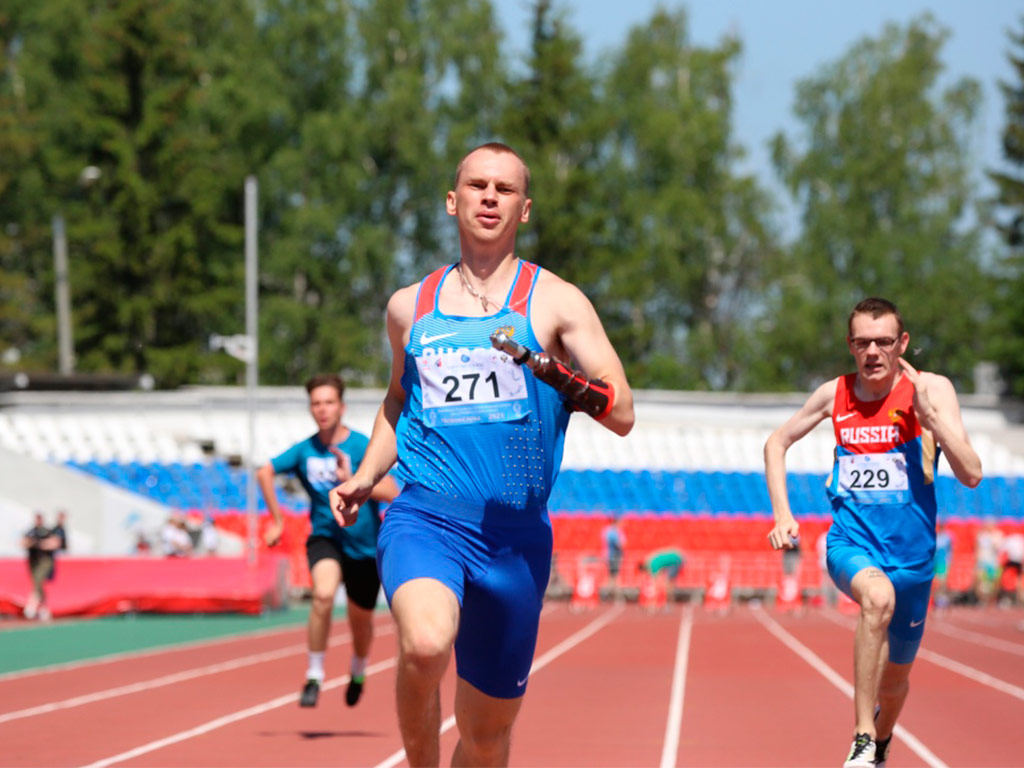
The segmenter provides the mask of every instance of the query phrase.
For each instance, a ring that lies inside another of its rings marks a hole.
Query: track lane
[[[612,618],[611,622],[552,663],[533,679],[514,734],[511,765],[525,767],[658,765],[664,741],[681,613],[679,605],[663,613],[650,614],[633,605]],[[569,623],[583,616],[592,619],[596,612],[564,615],[562,623]]]
[[[745,607],[737,607],[727,617],[698,610],[692,632],[689,669],[679,751],[675,764],[679,766],[818,766],[840,764],[850,741],[844,718],[848,700],[827,681],[770,635]]]
[[[755,612],[755,616],[775,637],[837,689],[851,702],[851,710],[855,692],[852,680],[852,673],[844,675],[805,644],[782,624],[792,616],[774,617],[764,612]],[[904,726],[898,724],[894,732],[895,738],[909,748],[912,753],[911,758],[917,758],[913,765],[923,764],[935,768],[948,768],[947,764],[920,739]],[[852,727],[847,738],[847,743],[852,738],[853,732]],[[822,616],[815,616],[819,621]]]
[[[100,692],[142,685],[160,678],[180,676],[206,667],[235,664],[244,659],[268,654],[299,655],[306,653],[306,631],[304,627],[285,631],[209,641],[164,649],[160,651],[126,655],[118,658],[80,662],[67,669],[48,669],[26,672],[0,679],[0,725],[16,712],[39,708],[45,708],[57,702],[92,696]],[[349,642],[347,620],[335,619],[330,640],[332,646]],[[377,627],[390,627],[390,616],[383,615],[375,620]]]
[[[387,666],[369,679],[364,700],[353,710],[343,705],[347,651],[333,647],[327,658],[333,689],[323,692],[320,707],[304,711],[295,704],[304,658],[283,659],[127,697],[0,725],[1,763],[12,766],[86,765],[180,733],[183,739],[113,764],[144,766],[337,766],[380,765],[401,748],[394,712],[394,669]],[[743,607],[724,618],[698,610],[694,614],[677,760],[679,766],[831,765],[840,762],[849,743],[853,704],[810,667],[757,626]],[[665,738],[673,666],[680,630],[680,606],[665,616],[647,617],[634,607],[535,674],[513,739],[513,766],[657,765]],[[1019,701],[921,659],[912,677],[913,691],[902,721],[907,728],[949,765],[999,766],[1020,764],[1020,741],[1013,737],[1024,713]],[[852,679],[852,632],[813,611],[800,618],[768,613],[847,679]],[[575,614],[557,603],[544,610],[537,654],[538,660],[610,608]],[[926,764],[907,745],[897,740],[892,767]],[[371,661],[383,665],[393,656],[395,639],[380,635]],[[454,664],[443,684],[443,718],[450,715],[454,686]],[[977,655],[978,645],[940,634],[941,650],[953,657],[958,642]],[[446,763],[456,736],[453,728],[443,735],[442,760]],[[48,688],[61,678],[40,674],[36,682]],[[1021,656],[986,648],[989,659]],[[262,712],[259,706],[279,699],[284,702]],[[988,629],[977,623],[965,625],[980,633]],[[229,720],[205,733],[203,727]],[[621,749],[620,759],[604,761]]]
[[[296,696],[305,671],[305,649],[301,646],[293,653],[252,666],[237,667],[71,709],[61,710],[0,724],[0,743],[4,744],[5,764],[68,765],[88,763],[105,756],[221,716],[225,712],[250,706],[255,702],[282,696]],[[340,642],[328,654],[328,672],[347,669],[347,642]],[[135,673],[142,679],[150,679],[141,659],[131,663]],[[106,679],[101,675],[94,680],[94,689],[106,689]],[[162,667],[167,661],[149,656],[148,661]],[[240,640],[239,651],[247,650],[250,644]],[[60,740],[46,737],[55,732],[62,734]],[[195,661],[196,649],[191,649],[189,661]],[[347,629],[337,631],[341,637],[348,638]],[[378,644],[386,647],[386,635]]]
[[[945,763],[951,766],[969,765],[978,767],[1019,765],[1021,741],[1011,737],[1024,717],[1024,703],[928,661],[925,654],[919,654],[910,678],[911,691],[899,723],[914,735]],[[853,624],[857,618],[822,612],[821,620],[813,625],[785,621],[786,628],[847,678],[852,681],[853,651]],[[910,750],[897,735],[893,748],[893,765],[915,764]],[[851,702],[842,721],[852,733],[853,715]],[[931,640],[927,626],[922,649],[927,650]]]
[[[288,694],[230,712],[90,764],[87,768],[107,768],[111,766],[261,766],[366,766],[375,754],[398,739],[397,729],[392,730],[379,716],[384,700],[381,695],[393,689],[393,674],[396,658],[393,654],[367,666],[367,687],[358,706],[353,709],[345,707],[342,696],[349,679],[347,674],[325,680],[317,708],[304,709],[297,706],[297,693]],[[387,696],[386,701],[393,702],[393,696]]]
[[[344,685],[321,696],[321,705],[314,710],[303,710],[294,706],[275,707],[155,750],[112,764],[130,766],[269,766],[291,765],[318,766],[363,766],[380,764],[401,751],[401,740],[394,711],[394,667],[384,670],[369,681],[362,701],[354,708],[347,708],[342,701]],[[562,642],[593,616],[574,617],[569,621],[550,621],[548,615],[560,611],[557,607],[544,613],[538,650],[539,654]],[[442,718],[449,716],[454,696],[455,672],[452,663],[442,684]],[[454,741],[454,730],[442,737],[452,741],[443,743],[442,752],[446,760]],[[404,765],[405,761],[399,758],[391,764]]]

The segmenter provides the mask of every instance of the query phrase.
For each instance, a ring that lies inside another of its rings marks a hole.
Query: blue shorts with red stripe
[[[415,578],[432,578],[446,585],[456,596],[461,607],[461,620],[455,646],[457,675],[486,694],[500,698],[516,698],[524,695],[535,649],[543,596],[549,579],[553,539],[548,515],[517,519],[512,525],[491,522],[480,508],[413,486],[407,486],[388,508],[378,538],[378,568],[389,605],[398,587]]]

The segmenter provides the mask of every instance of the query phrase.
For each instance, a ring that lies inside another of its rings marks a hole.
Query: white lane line
[[[297,701],[300,694],[295,693],[281,696],[261,704],[215,719],[204,724],[92,763],[84,768],[104,768],[210,732],[225,726],[269,711]],[[396,657],[369,666],[366,670],[367,677],[396,665]],[[346,675],[327,681],[321,687],[321,691],[331,690],[349,682],[350,676]]]
[[[1014,685],[969,666],[922,647],[918,652],[918,657],[923,658],[937,665],[968,678],[976,682],[1007,694],[1024,702],[1024,688]]]
[[[682,612],[673,677],[663,750],[660,764],[661,768],[675,768],[680,736],[690,644],[693,620],[693,606],[688,604]]]
[[[531,676],[555,659],[590,637],[609,623],[623,611],[623,606],[619,605],[598,617],[593,621],[563,641],[535,660],[530,671]],[[393,768],[405,759],[406,755],[404,748],[396,752],[379,764],[374,768]],[[456,724],[454,715],[446,719],[441,725],[439,734],[444,734]]]
[[[805,645],[759,608],[752,608],[751,613],[774,635],[801,658],[821,674],[849,698],[853,700],[854,692],[853,686]],[[924,762],[933,768],[949,768],[946,764],[932,752],[916,737],[901,725],[896,725],[894,733],[916,753]]]
[[[1020,687],[945,656],[921,646],[916,657],[925,659],[948,670],[961,675],[973,681],[1010,695],[1024,701],[1024,690]],[[841,616],[830,611],[823,611],[823,615],[827,618],[841,626],[850,627],[851,625]]]
[[[284,658],[304,652],[308,646],[303,643],[237,658],[232,660],[186,670],[152,679],[95,692],[32,707],[0,714],[0,724],[11,721],[107,700],[117,697],[146,691],[202,677]],[[350,633],[330,637],[330,646],[348,643],[351,639]],[[377,634],[388,634],[390,630],[386,627],[380,629]]]
[[[124,660],[140,658],[163,653],[173,650],[188,650],[228,643],[245,639],[256,639],[292,631],[303,630],[306,625],[304,621],[293,625],[221,636],[216,638],[153,646],[143,650],[118,652],[85,659],[30,668],[0,674],[0,682],[35,675],[66,671],[90,666],[106,664]]]
[[[548,665],[552,661],[590,637],[605,626],[624,611],[623,605],[618,605],[593,621],[589,624],[536,659],[529,670],[531,675]]]
[[[992,637],[975,631],[961,628],[933,619],[928,625],[928,629],[933,630],[954,638],[972,642],[976,644],[1018,655],[1024,656],[1024,644]]]

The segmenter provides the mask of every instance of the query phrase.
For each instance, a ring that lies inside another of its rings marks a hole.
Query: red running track
[[[852,625],[855,619],[826,609],[801,615],[777,614],[769,609],[737,607],[725,616],[678,604],[654,615],[634,606],[608,606],[577,613],[560,603],[546,607],[528,693],[513,737],[513,766],[839,766],[849,745],[851,725]],[[381,615],[364,698],[355,709],[343,703],[349,639],[342,622],[336,626],[328,656],[329,677],[317,709],[299,709],[296,694],[305,667],[304,630],[290,629],[50,671],[0,677],[0,764],[7,766],[375,766],[405,766],[393,707],[395,639],[389,617]],[[1024,764],[1024,612],[956,610],[930,617],[889,766],[1007,766]],[[443,687],[442,763],[447,764],[457,737],[450,718],[455,678],[450,670]]]

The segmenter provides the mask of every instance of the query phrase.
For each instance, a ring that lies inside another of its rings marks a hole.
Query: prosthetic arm
[[[607,416],[614,404],[614,388],[600,379],[591,379],[581,372],[574,370],[561,361],[545,353],[534,352],[509,338],[505,333],[498,331],[491,335],[490,339],[493,347],[507,354],[518,364],[529,368],[535,377],[567,396],[568,400],[567,405],[573,410],[581,410],[599,421]]]

